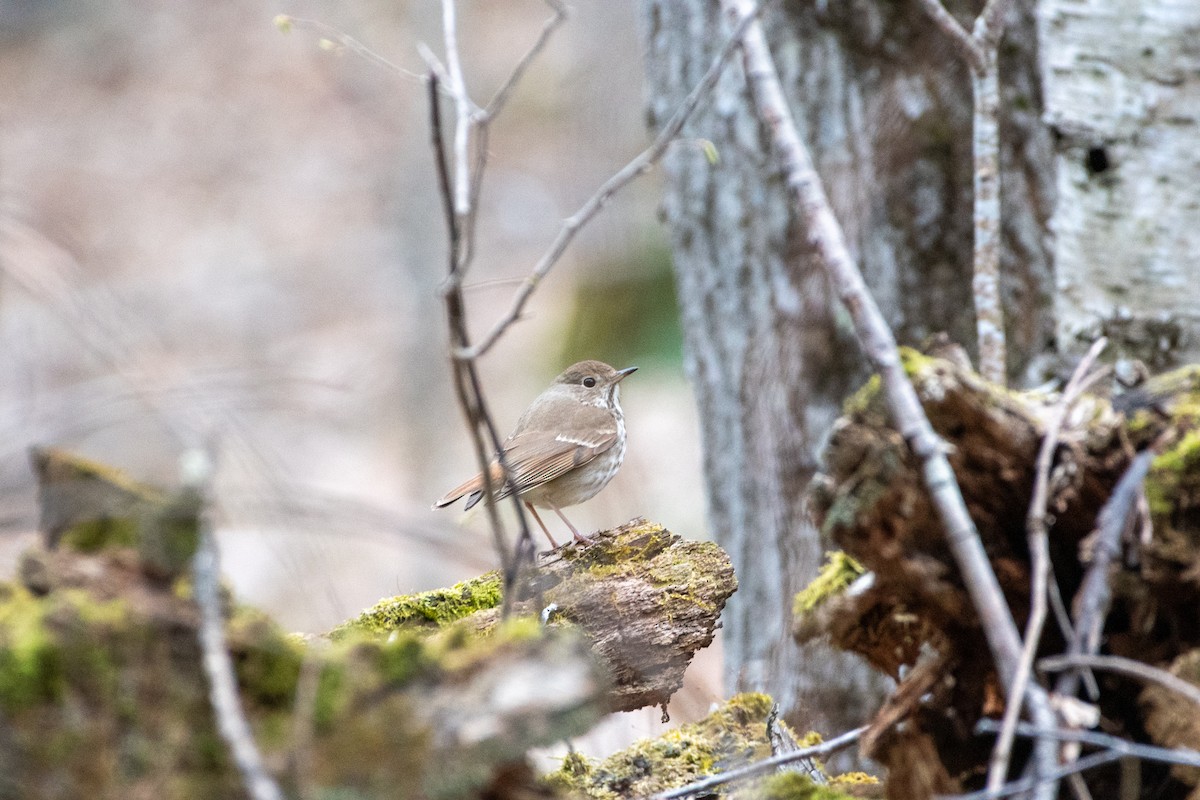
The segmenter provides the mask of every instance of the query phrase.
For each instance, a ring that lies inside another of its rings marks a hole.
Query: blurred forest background
[[[27,447],[57,445],[126,469],[143,481],[173,483],[185,429],[218,431],[221,460],[216,489],[224,570],[240,598],[265,609],[292,631],[322,632],[384,596],[444,586],[495,565],[483,515],[430,511],[431,500],[475,469],[468,439],[451,387],[440,285],[445,270],[445,239],[428,142],[427,113],[416,43],[441,43],[437,3],[223,2],[196,4],[143,0],[101,3],[0,2],[0,240],[0,349],[5,445],[0,463],[4,520],[0,567],[6,575],[34,534],[36,503]],[[706,538],[694,406],[684,382],[667,247],[655,206],[661,187],[654,173],[636,182],[587,227],[537,295],[528,319],[512,329],[481,365],[497,422],[504,431],[563,366],[586,356],[641,369],[623,392],[631,445],[624,469],[604,493],[571,514],[582,530],[613,526],[642,513],[691,538]],[[485,330],[568,216],[611,174],[648,143],[642,93],[643,62],[632,4],[580,0],[494,126],[480,214],[479,255],[467,283],[472,328]],[[488,97],[534,38],[548,12],[542,3],[475,2],[461,8],[460,37],[469,89]],[[719,696],[719,653],[706,653],[673,706],[676,723],[700,714]],[[318,21],[356,38],[397,67],[390,69],[323,40],[332,34],[301,24],[284,35],[271,22],[280,13]],[[658,723],[656,712],[613,723],[641,734]]]

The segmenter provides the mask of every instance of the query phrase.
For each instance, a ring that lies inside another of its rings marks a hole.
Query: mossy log
[[[170,570],[196,542],[196,504],[137,484],[57,452],[40,464],[54,463],[54,487],[43,487],[58,548],[29,550],[23,557],[18,580],[0,584],[0,798],[242,798],[247,794],[214,723],[196,630],[199,618],[185,570]],[[334,641],[286,634],[264,615],[227,601],[227,633],[245,712],[268,767],[290,796],[421,798],[473,797],[522,773],[526,751],[584,733],[608,710],[608,679],[585,638],[574,630],[548,630],[532,618],[494,626],[485,637],[462,625],[430,635],[402,632],[386,638],[351,631]],[[96,516],[89,519],[86,505],[69,487],[82,477],[88,498],[102,497]],[[107,504],[110,491],[136,502]]]
[[[657,705],[664,706],[682,684],[684,672],[696,651],[711,644],[722,608],[737,586],[729,557],[716,543],[686,540],[659,525],[638,519],[612,530],[598,533],[594,544],[581,548],[569,545],[542,557],[517,606],[518,614],[538,616],[548,607],[550,627],[573,626],[582,631],[613,679],[608,708],[617,712]],[[335,638],[355,629],[379,633],[441,626],[456,622],[485,632],[499,622],[500,575],[490,573],[452,588],[384,600],[333,632]]]
[[[546,785],[570,796],[604,800],[647,796],[681,786],[767,758],[773,754],[767,724],[774,702],[766,695],[749,693],[735,696],[702,720],[672,730],[656,738],[642,740],[606,758],[597,761],[574,753],[564,758],[561,768],[543,778]],[[804,771],[785,770],[775,776],[706,790],[702,796],[789,800],[845,800],[851,797],[878,797],[879,781],[861,773],[827,777],[818,761],[813,765],[824,784],[815,784]],[[800,740],[803,747],[821,740],[812,734]],[[791,738],[795,738],[782,722],[775,723]]]
[[[1003,711],[1003,700],[985,639],[923,485],[919,464],[891,425],[876,378],[847,402],[810,491],[811,509],[825,539],[845,551],[831,560],[821,578],[797,598],[794,634],[801,640],[827,635],[836,646],[858,653],[882,672],[902,680],[864,740],[864,749],[890,767],[889,797],[908,798],[978,786],[992,741],[971,734],[975,720]],[[1050,505],[1050,550],[1059,591],[1070,605],[1088,565],[1090,538],[1098,513],[1135,451],[1156,442],[1161,449],[1146,484],[1154,532],[1128,538],[1111,578],[1115,596],[1103,635],[1107,652],[1163,666],[1200,645],[1200,434],[1200,366],[1158,377],[1112,401],[1101,395],[1084,395],[1066,421],[1055,457]],[[1018,626],[1028,617],[1031,578],[1026,528],[1037,454],[1056,395],[1013,392],[989,383],[961,364],[904,351],[905,365],[934,427],[944,439],[965,500]],[[1158,737],[1135,699],[1141,688],[1113,676],[1101,676],[1101,709],[1111,729]],[[1062,653],[1065,639],[1052,620],[1045,628],[1039,655]],[[1170,744],[1200,745],[1193,736]]]

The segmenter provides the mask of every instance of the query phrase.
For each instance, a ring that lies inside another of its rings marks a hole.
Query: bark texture
[[[1057,326],[1062,351],[1082,350],[1100,334],[1108,335],[1119,352],[1159,368],[1200,359],[1200,259],[1200,146],[1200,4],[1170,0],[1123,3],[1100,0],[1040,0],[1039,21],[1047,120],[1056,133],[1057,202],[1054,211]]]
[[[803,659],[786,635],[792,596],[815,573],[821,546],[804,512],[804,489],[815,470],[815,455],[845,395],[861,374],[860,359],[788,205],[786,188],[752,110],[739,69],[731,64],[708,109],[698,114],[663,163],[667,181],[663,207],[672,242],[685,338],[685,358],[701,417],[711,527],[734,561],[742,588],[727,612],[724,640],[729,688],[768,691],[788,709],[825,713],[836,727],[860,718],[874,700],[851,668],[821,652]],[[765,25],[785,88],[850,243],[881,305],[905,342],[941,329],[971,341],[971,88],[965,68],[915,2],[890,5],[795,2],[766,9]],[[1010,22],[1011,46],[1002,61],[1004,103],[1004,293],[1014,311],[1008,320],[1013,368],[1049,339],[1047,254],[1041,233],[1050,204],[1049,141],[1036,124],[1040,102],[1032,16],[1022,13]],[[644,13],[651,126],[659,127],[706,68],[724,36],[715,4],[645,0]],[[713,164],[694,142],[698,137],[712,141],[720,158]]]
[[[688,541],[656,524],[635,520],[619,528],[597,534],[595,544],[583,549],[567,546],[542,559],[523,599],[516,604],[516,613],[533,616],[543,614],[551,626],[565,623],[582,631],[612,679],[607,706],[615,712],[666,704],[682,684],[685,670],[696,651],[711,644],[722,608],[738,587],[729,558],[715,543]],[[445,625],[460,619],[477,630],[490,630],[499,623],[499,574],[491,573],[450,589],[384,600],[335,632],[335,637],[360,628],[382,634],[398,630]]]

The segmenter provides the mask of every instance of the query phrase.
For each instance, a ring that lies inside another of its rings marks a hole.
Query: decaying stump
[[[526,597],[519,605],[520,613],[537,616],[548,607],[550,626],[569,625],[581,629],[612,677],[611,710],[626,711],[648,706],[665,705],[682,684],[683,674],[695,652],[711,644],[721,610],[737,586],[730,559],[716,543],[686,540],[656,524],[638,520],[597,535],[597,543],[586,548],[566,547],[541,560]],[[450,589],[385,600],[335,631],[335,636],[354,628],[383,633],[398,629],[442,625],[458,620],[485,631],[499,620],[500,575],[491,573]]]
[[[797,598],[795,633],[800,640],[827,634],[838,647],[859,653],[882,672],[902,680],[864,739],[864,750],[889,766],[889,798],[920,797],[979,785],[993,741],[971,732],[978,718],[999,715],[1004,705],[987,644],[925,491],[918,465],[890,424],[876,378],[848,401],[827,448],[823,470],[811,487],[811,507],[824,536],[846,553],[833,558],[821,579]],[[1069,606],[1090,561],[1090,538],[1100,509],[1135,452],[1155,442],[1162,449],[1146,482],[1154,534],[1143,541],[1138,530],[1127,536],[1111,580],[1115,594],[1102,639],[1107,652],[1166,667],[1200,645],[1200,368],[1188,368],[1156,379],[1114,400],[1085,394],[1066,421],[1052,472],[1049,540],[1055,580]],[[905,351],[906,366],[935,429],[944,438],[966,502],[1018,625],[1023,626],[1029,613],[1030,571],[1026,526],[1036,461],[1048,411],[1058,397],[1010,392],[987,382],[963,366]],[[1180,726],[1154,722],[1169,708],[1200,718],[1200,710],[1160,702],[1150,689],[1137,704],[1140,685],[1102,673],[1100,707],[1107,729],[1172,745],[1200,746],[1200,730],[1181,738]],[[1066,639],[1052,619],[1045,628],[1038,655],[1062,653]]]

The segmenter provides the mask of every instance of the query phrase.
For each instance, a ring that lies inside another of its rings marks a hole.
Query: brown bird
[[[619,398],[619,383],[638,368],[617,370],[602,362],[591,360],[576,363],[555,378],[551,386],[533,401],[501,447],[512,475],[506,484],[498,458],[488,468],[497,501],[511,495],[513,486],[555,549],[558,545],[533,507],[552,508],[568,527],[576,541],[589,543],[562,513],[562,509],[589,500],[608,484],[621,466],[626,448],[626,430]],[[467,510],[483,499],[484,485],[482,473],[446,493],[433,507],[442,508],[467,495]]]

